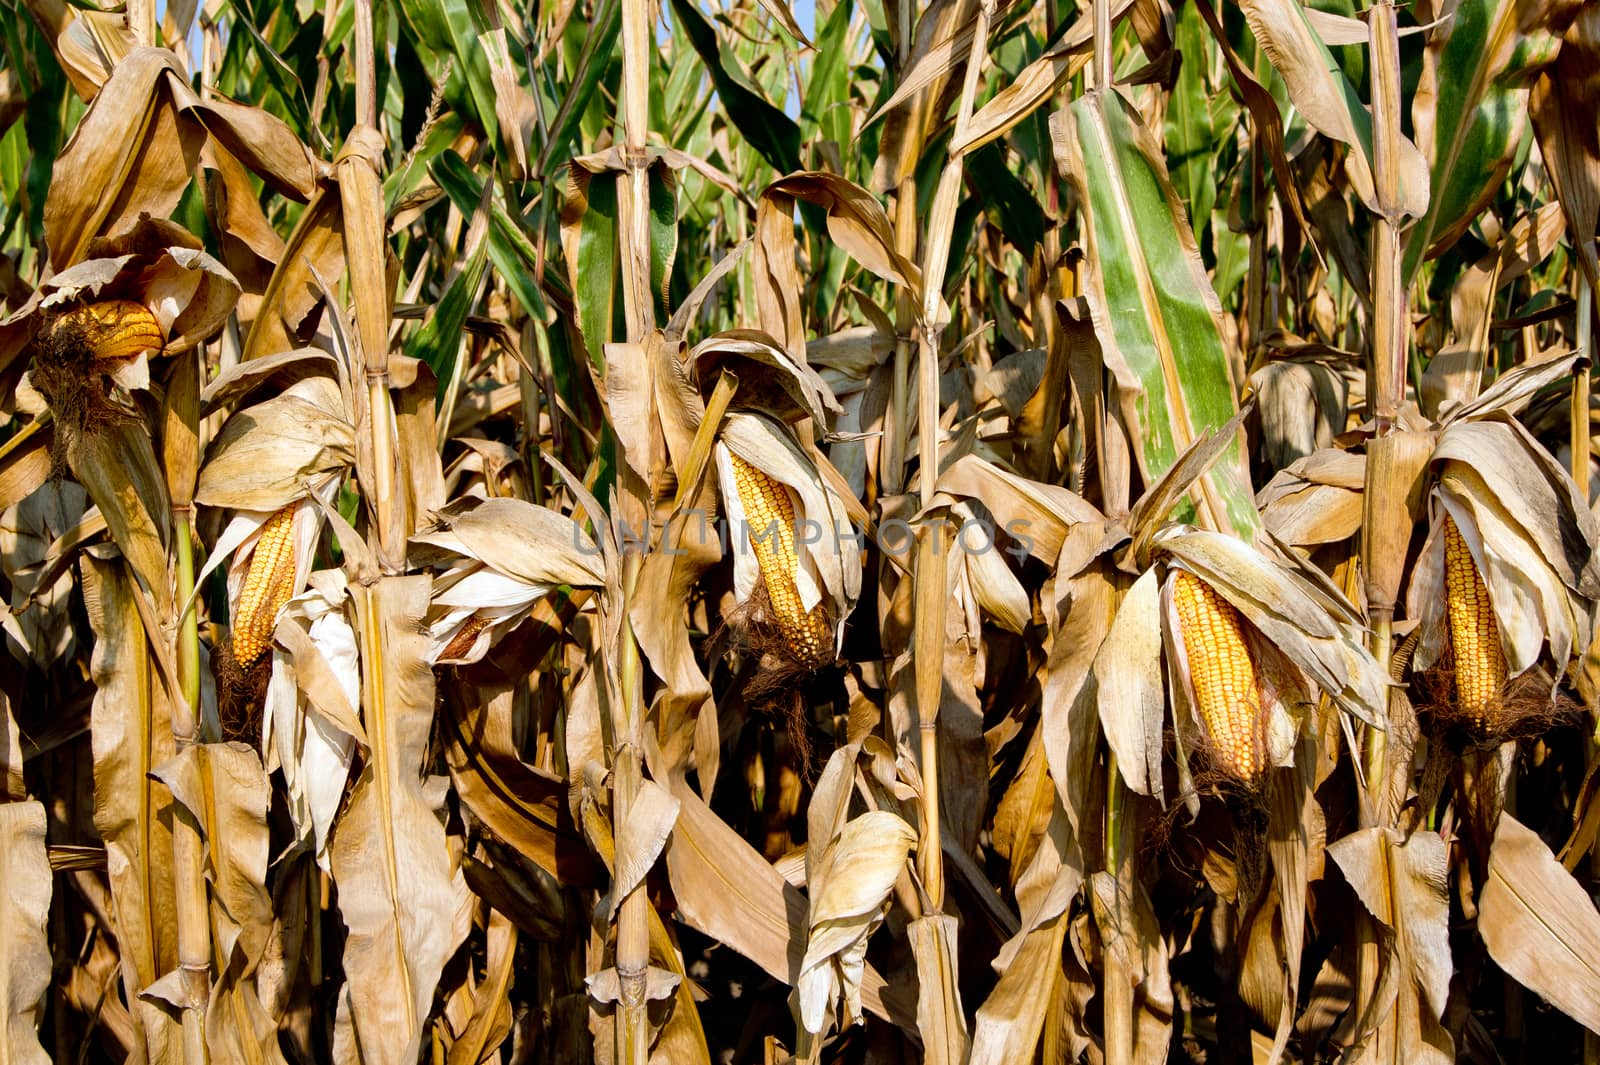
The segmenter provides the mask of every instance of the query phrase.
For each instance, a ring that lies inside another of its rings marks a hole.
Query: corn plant
[[[1600,8],[1573,0],[1239,0],[933,0],[188,3],[25,0],[0,14],[0,588],[6,595],[0,693],[0,1062],[781,1062],[1600,1061],[1600,567],[1590,362],[1600,258]]]

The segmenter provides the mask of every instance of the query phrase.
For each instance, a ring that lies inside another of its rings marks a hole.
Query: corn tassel
[[[1492,710],[1507,680],[1507,667],[1487,587],[1455,522],[1447,515],[1444,520],[1445,567],[1448,616],[1452,646],[1458,704],[1462,712],[1479,728],[1492,725]]]
[[[1238,610],[1206,582],[1184,570],[1176,571],[1172,596],[1181,628],[1197,711],[1209,738],[1213,763],[1240,780],[1250,780],[1266,768],[1259,722],[1262,704],[1258,675],[1244,636],[1244,622]]]
[[[793,658],[807,665],[820,665],[834,658],[834,634],[821,602],[807,611],[803,606],[795,579],[799,564],[794,535],[795,513],[786,488],[774,478],[730,451],[732,466],[749,533],[777,627],[790,646]]]
[[[61,316],[54,327],[58,330],[67,329],[79,331],[90,346],[93,357],[97,359],[118,359],[134,356],[144,351],[161,351],[165,342],[160,325],[154,315],[142,304],[127,300],[110,300],[75,307]]]
[[[232,634],[232,649],[236,664],[247,668],[270,646],[278,610],[292,597],[296,580],[294,521],[295,505],[290,505],[274,513],[262,527],[253,552],[235,616]]]

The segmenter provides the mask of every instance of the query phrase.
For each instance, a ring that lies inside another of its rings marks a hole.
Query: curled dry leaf
[[[35,800],[0,803],[0,875],[9,887],[0,906],[0,1004],[5,1021],[0,1031],[0,1047],[6,1060],[21,1065],[45,1065],[50,1059],[40,1044],[36,1031],[44,996],[50,981],[51,957],[46,932],[53,879],[46,854],[44,806]]]
[[[832,390],[806,361],[798,360],[767,335],[753,330],[731,330],[705,338],[690,351],[686,365],[708,396],[724,371],[734,374],[739,383],[734,402],[739,407],[759,411],[789,423],[808,417],[819,427],[829,427],[843,411]]]
[[[357,636],[351,620],[346,581],[339,571],[320,571],[309,578],[310,588],[287,604],[276,626],[271,669],[262,718],[261,750],[267,771],[281,770],[288,790],[290,816],[301,842],[310,847],[322,869],[329,869],[328,845],[357,743],[369,743],[357,713],[361,695],[361,670]]]
[[[1593,1032],[1600,1033],[1600,919],[1590,895],[1555,858],[1539,836],[1508,814],[1501,814],[1490,853],[1488,876],[1478,900],[1478,928],[1493,960],[1510,975]]]
[[[1264,527],[1282,542],[1302,547],[1348,539],[1359,531],[1362,521],[1365,460],[1361,454],[1325,448],[1312,453],[1279,471],[1257,496],[1262,509]]]
[[[842,998],[846,1026],[862,1020],[862,986],[867,940],[882,919],[882,907],[918,837],[902,819],[886,811],[871,811],[851,820],[821,848],[820,857],[808,875],[810,901],[806,947],[797,982],[801,1022],[807,1032],[822,1035]]]
[[[319,484],[353,464],[354,441],[350,424],[310,397],[306,387],[263,402],[230,418],[212,448],[211,459],[202,471],[195,499],[202,504],[272,512],[299,495],[308,481]]]
[[[559,587],[592,588],[605,583],[600,549],[575,521],[548,509],[510,498],[476,500],[468,498],[439,511],[432,527],[412,537],[414,562],[442,569],[436,582],[428,620],[431,662],[465,663],[480,660],[498,637],[518,624],[546,594]]]

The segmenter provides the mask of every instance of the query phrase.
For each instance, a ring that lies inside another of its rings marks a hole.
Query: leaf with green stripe
[[[483,198],[468,230],[465,260],[450,281],[428,320],[404,345],[406,354],[428,364],[438,379],[440,397],[444,395],[455,372],[455,364],[460,354],[465,323],[478,296],[488,264],[488,243],[487,238],[489,201]]]
[[[1404,278],[1413,279],[1423,259],[1440,255],[1462,235],[1492,199],[1505,178],[1528,131],[1528,94],[1537,75],[1555,58],[1561,42],[1544,29],[1542,9],[1552,5],[1511,0],[1464,0],[1432,31],[1424,57],[1422,77],[1413,102],[1413,117],[1418,143],[1430,163],[1432,199],[1428,210],[1410,232],[1404,258]]]
[[[502,203],[497,190],[492,201],[487,253],[495,269],[521,304],[542,320],[546,305],[535,274],[539,261],[537,250]],[[429,164],[428,171],[463,215],[471,216],[482,194],[484,182],[456,152],[445,149]]]
[[[1088,92],[1051,119],[1054,148],[1077,194],[1088,261],[1085,291],[1106,364],[1117,380],[1123,421],[1134,444],[1145,486],[1155,483],[1204,432],[1224,426],[1237,412],[1237,387],[1222,324],[1220,303],[1207,278],[1190,225],[1170,181],[1159,143],[1120,92]],[[1201,521],[1250,541],[1260,523],[1245,457],[1237,439],[1193,488],[1197,514],[1186,503],[1177,517]]]
[[[604,371],[604,345],[613,338],[613,321],[619,305],[620,286],[617,241],[619,217],[615,178],[608,171],[596,174],[574,163],[571,167],[568,188],[561,215],[561,238],[567,262],[579,328],[593,366]]]

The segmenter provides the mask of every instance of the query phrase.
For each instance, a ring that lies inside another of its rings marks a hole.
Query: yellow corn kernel
[[[786,488],[780,482],[730,451],[731,463],[750,538],[778,629],[791,644],[794,659],[806,664],[821,665],[834,657],[834,633],[821,603],[805,611],[795,579],[799,564],[795,541],[795,513]]]
[[[1267,767],[1259,724],[1262,704],[1258,675],[1244,635],[1245,622],[1236,608],[1206,582],[1186,571],[1176,570],[1172,598],[1181,627],[1198,714],[1207,734],[1214,764],[1240,780],[1250,780]]]
[[[1448,618],[1452,644],[1457,696],[1460,709],[1480,728],[1492,724],[1493,710],[1507,680],[1507,666],[1487,587],[1455,522],[1447,514],[1444,520],[1445,568]]]
[[[235,614],[232,632],[232,649],[236,664],[247,668],[270,646],[278,610],[293,596],[295,581],[294,504],[275,512],[263,526],[255,546]]]
[[[109,300],[75,307],[58,318],[55,329],[78,329],[91,347],[93,356],[98,359],[113,359],[130,357],[148,350],[159,352],[166,343],[160,325],[152,313],[142,304],[127,300]]]

